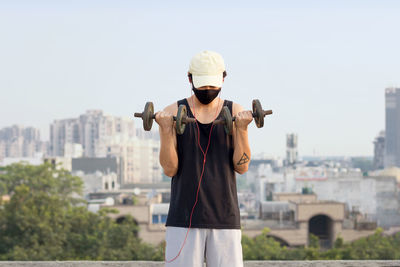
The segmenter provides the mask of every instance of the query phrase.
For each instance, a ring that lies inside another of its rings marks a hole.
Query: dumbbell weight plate
[[[257,127],[260,128],[264,126],[264,113],[260,102],[258,99],[254,99],[252,102],[252,106],[253,114],[255,121]]]
[[[225,120],[224,127],[226,134],[231,135],[233,130],[233,122],[231,114],[228,107],[224,105],[222,114],[223,118],[224,122]]]
[[[146,102],[145,108],[144,110],[142,120],[143,118],[143,127],[145,131],[150,131],[152,127],[154,114],[154,107],[152,102]]]
[[[180,105],[178,108],[178,110],[176,118],[176,130],[177,134],[181,135],[184,133],[186,124],[184,122],[187,116],[187,112],[186,107],[185,105]]]

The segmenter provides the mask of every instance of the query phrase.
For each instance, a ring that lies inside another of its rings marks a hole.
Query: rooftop
[[[0,261],[0,267],[12,266],[15,267],[65,267],[79,267],[83,266],[94,267],[144,267],[158,267],[165,266],[164,262],[138,261],[13,261]],[[333,267],[348,266],[361,266],[365,267],[380,266],[400,266],[400,260],[394,261],[385,261],[379,260],[375,261],[370,261],[244,261],[244,267],[282,266],[286,266],[293,267],[291,266],[308,267],[329,266]]]

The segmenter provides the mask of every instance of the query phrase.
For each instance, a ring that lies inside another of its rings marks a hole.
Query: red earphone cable
[[[205,166],[207,153],[208,151],[211,139],[211,135],[214,124],[212,124],[209,135],[208,142],[205,152],[202,148],[200,142],[200,132],[198,122],[196,116],[194,103],[193,105],[193,98],[192,100],[193,114],[196,120],[197,131],[198,135],[198,145],[203,155],[203,162],[202,171],[200,177],[196,195],[196,199],[192,209],[190,217],[189,226],[183,243],[177,255],[172,259],[168,261],[166,259],[166,255],[164,255],[165,262],[170,263],[174,261],[174,260],[178,258],[182,250],[185,245],[189,231],[190,231],[192,220],[192,216],[196,205],[198,201],[198,196],[202,179],[203,177]],[[217,112],[219,108],[220,98],[219,98],[215,116],[214,115],[215,119],[217,116]]]

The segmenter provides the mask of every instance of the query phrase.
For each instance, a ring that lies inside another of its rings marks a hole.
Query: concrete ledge
[[[78,267],[84,266],[95,267],[157,267],[165,266],[164,262],[144,261],[0,261],[0,267],[6,267],[10,266],[17,267]],[[340,261],[342,260],[335,261],[330,261],[244,261],[244,267],[284,266],[288,266],[295,267],[293,266],[308,267],[323,266],[340,267],[347,266],[345,267],[356,266],[370,267],[381,266],[400,266],[400,260],[394,261],[384,261],[380,260],[374,261]]]

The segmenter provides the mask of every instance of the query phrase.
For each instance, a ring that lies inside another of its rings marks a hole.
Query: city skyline
[[[35,3],[6,1],[0,4],[0,33],[4,37],[0,47],[0,90],[7,100],[0,105],[1,119],[0,128],[15,124],[40,128],[42,139],[49,140],[49,126],[53,121],[77,116],[91,109],[100,109],[115,116],[128,116],[133,119],[136,127],[140,127],[141,121],[132,117],[133,113],[142,110],[146,101],[154,101],[156,111],[177,100],[191,95],[186,75],[190,58],[197,52],[207,49],[221,53],[225,60],[228,74],[222,89],[222,98],[231,99],[249,110],[252,99],[260,99],[264,109],[272,109],[274,114],[266,118],[265,128],[257,129],[253,122],[249,128],[250,142],[253,154],[285,155],[287,133],[297,133],[299,156],[373,156],[373,139],[385,126],[384,90],[389,87],[400,87],[398,68],[400,37],[394,34],[400,25],[398,18],[399,4],[392,1],[348,3],[344,1],[326,4],[306,0],[301,5],[292,0],[285,4],[255,1],[245,5],[227,2],[215,4],[213,10],[193,4],[163,3],[159,1],[156,9],[149,4],[116,1],[113,6],[105,1],[73,1],[68,4],[40,1]]]

